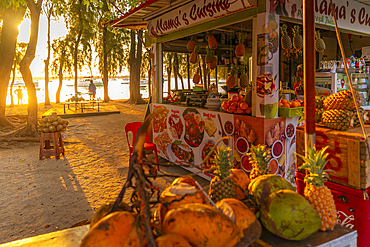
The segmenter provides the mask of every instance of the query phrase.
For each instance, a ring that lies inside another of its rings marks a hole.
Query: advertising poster
[[[190,164],[200,165],[207,154],[214,147],[218,140],[225,136],[233,137],[234,131],[234,124],[233,115],[219,112],[200,109],[189,107],[183,107],[174,105],[152,104],[152,112],[163,108],[165,112],[153,118],[153,141],[157,146],[160,156],[176,164],[183,165],[185,169],[195,172],[199,171],[197,168],[185,167]],[[233,139],[222,141],[217,145],[223,145],[233,148]],[[208,162],[200,166],[204,169],[208,169],[213,165]],[[208,180],[212,177],[206,174],[198,174]]]
[[[279,30],[279,15],[262,13],[257,15],[257,25],[256,29],[257,39],[257,65],[256,92],[256,117],[260,117],[268,119],[272,119],[278,117],[279,84]]]

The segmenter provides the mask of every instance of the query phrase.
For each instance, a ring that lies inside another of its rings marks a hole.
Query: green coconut
[[[290,190],[280,190],[272,194],[271,194],[261,208],[261,221],[263,225],[267,230],[276,235],[285,239],[292,240],[301,240],[306,238],[318,231],[321,225],[321,221],[320,216],[317,212],[302,195]]]
[[[286,189],[293,191],[295,191],[295,189],[287,180],[277,175],[269,174],[267,175],[262,175],[252,180],[248,187],[249,192],[253,195],[257,204],[259,205],[265,201],[271,194],[279,190]]]

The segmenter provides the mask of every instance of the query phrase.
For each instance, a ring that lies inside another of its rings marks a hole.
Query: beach
[[[121,114],[114,114],[74,118],[67,119],[70,123],[66,131],[62,133],[65,149],[65,156],[58,160],[54,157],[39,160],[40,142],[0,141],[0,188],[2,192],[0,196],[0,213],[2,219],[0,223],[0,244],[69,228],[75,225],[87,224],[99,206],[116,198],[126,179],[129,161],[129,152],[124,131],[124,127],[127,122],[142,121],[147,105],[131,105],[124,103],[124,100],[114,100],[109,103],[119,110]],[[186,170],[180,167],[159,170],[160,174],[169,173],[181,176],[191,174]],[[172,182],[173,178],[163,177],[155,179],[154,184],[162,190]],[[16,112],[25,113],[20,106],[17,112],[16,106],[11,110],[14,117]],[[20,116],[16,126],[20,127],[26,123]],[[196,176],[201,185],[205,185],[209,182]],[[40,104],[41,113],[50,109]],[[129,202],[130,191],[124,197],[124,202]],[[0,134],[5,133],[0,128]]]

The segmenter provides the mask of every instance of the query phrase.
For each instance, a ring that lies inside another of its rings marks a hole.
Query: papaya
[[[212,247],[216,246],[231,247],[236,245],[244,235],[240,228],[227,216],[213,207],[205,204],[194,203],[192,204],[187,204],[171,210],[167,212],[162,225],[163,234],[177,234],[183,236],[192,246],[203,247]]]
[[[119,211],[110,214],[106,216],[93,226],[85,236],[82,241],[80,247],[138,247],[147,245],[146,239],[145,232],[142,222],[144,221],[139,222],[139,219],[136,214],[124,211]],[[140,241],[142,244],[141,246]]]
[[[94,226],[95,224],[109,213],[113,206],[114,205],[114,201],[111,201],[99,207],[97,211],[95,212],[93,217],[90,221],[90,228]],[[116,211],[128,211],[130,210],[130,206],[126,203],[125,202],[121,202],[118,206],[118,210]]]
[[[248,186],[250,182],[250,178],[249,177],[245,172],[240,169],[231,169],[232,177],[231,176],[232,181],[238,185],[239,186],[235,186],[235,198],[241,200],[245,199],[248,195]],[[239,187],[240,185],[240,189]]]
[[[277,236],[290,240],[301,240],[306,238],[318,231],[321,225],[321,221],[320,216],[317,212],[303,196],[291,190],[280,190],[271,194],[261,208],[261,222],[266,229]]]
[[[253,195],[257,204],[257,205],[261,205],[269,196],[270,195],[275,192],[282,189],[287,189],[293,191],[295,191],[295,189],[288,181],[281,177],[276,175],[270,174],[266,174],[268,175],[263,175],[259,176],[253,180],[251,182],[248,187],[249,191],[249,193]]]
[[[252,225],[257,219],[253,212],[241,201],[237,199],[233,198],[226,198],[216,203],[217,207],[222,210],[222,209],[225,205],[226,204],[231,207],[235,216],[235,222],[238,227],[242,230],[246,229]]]
[[[183,237],[181,235],[175,234],[165,234],[155,239],[155,241],[157,245],[157,247],[191,247],[190,243]]]

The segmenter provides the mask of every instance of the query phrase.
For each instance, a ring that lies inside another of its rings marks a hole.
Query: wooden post
[[[187,54],[187,70],[188,84],[188,89],[191,89],[190,78],[190,67],[189,58],[189,54]]]
[[[315,145],[315,110],[316,112],[315,102],[315,48],[313,44],[315,43],[315,35],[314,8],[315,1],[309,0],[303,0],[303,33],[304,45],[303,49],[304,71],[304,93],[305,109],[304,113],[305,117],[305,131],[306,145],[310,145],[312,149]]]

